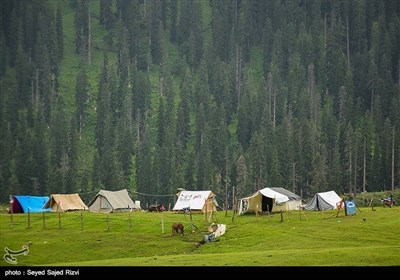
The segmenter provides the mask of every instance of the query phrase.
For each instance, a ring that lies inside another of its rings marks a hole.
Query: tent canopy
[[[272,187],[271,189],[275,191],[280,193],[281,194],[286,195],[288,197],[289,201],[292,200],[302,200],[302,197],[288,190],[281,187]]]
[[[49,201],[46,203],[45,208],[49,208],[50,207],[52,212],[63,212],[67,211],[84,210],[88,210],[88,208],[81,199],[79,195],[80,194],[75,193],[73,194],[52,194]]]
[[[48,212],[52,209],[48,208],[44,208],[45,204],[51,199],[47,196],[29,196],[15,195],[12,199],[12,212],[15,213],[27,213],[28,211],[32,213],[35,212]]]
[[[121,189],[123,190],[116,191],[100,190],[97,194],[92,200],[89,204],[89,211],[104,212],[120,211],[129,210],[138,210],[141,208],[135,204],[129,195],[127,189]]]
[[[341,203],[342,199],[337,194],[335,191],[326,191],[328,192],[324,192],[316,193],[310,201],[306,204],[305,208],[306,210],[317,211],[324,210],[337,209],[337,206]]]
[[[282,194],[276,191],[271,188],[265,188],[258,191],[262,194],[262,195],[266,197],[275,199],[276,204],[277,203],[281,203],[285,202],[289,200],[289,197],[284,194]]]
[[[264,188],[256,192],[252,195],[241,199],[239,206],[239,215],[247,212],[266,212],[279,211],[298,210],[301,203],[302,198],[299,196],[283,188],[276,187],[274,188]]]
[[[214,193],[210,191],[182,191],[177,194],[178,198],[173,208],[173,211],[178,211],[183,210],[187,208],[195,212],[207,212],[216,211],[216,202],[214,199]]]

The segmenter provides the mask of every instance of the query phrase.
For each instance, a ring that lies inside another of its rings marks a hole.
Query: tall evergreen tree
[[[169,4],[170,16],[170,41],[174,43],[176,42],[177,38],[177,24],[178,6],[178,0],[171,0]]]
[[[246,195],[252,191],[252,190],[248,188],[248,179],[249,173],[248,175],[248,170],[245,158],[243,154],[240,154],[239,159],[238,157],[236,165],[237,167],[237,178],[236,193],[237,197],[242,197]]]
[[[77,191],[78,174],[78,133],[75,120],[71,118],[69,127],[68,128],[68,140],[67,147],[68,165],[68,169],[66,174],[65,191],[67,193],[72,193]]]
[[[41,106],[39,106],[35,117],[34,126],[34,135],[35,141],[33,149],[33,159],[35,163],[34,165],[35,167],[34,173],[38,177],[35,177],[37,181],[38,187],[38,194],[42,195],[46,193],[47,189],[46,183],[47,185],[48,163],[48,145],[46,131],[46,126]]]
[[[151,172],[152,170],[152,151],[151,153],[152,148],[150,134],[150,128],[147,123],[144,128],[143,138],[139,145],[136,164],[137,172],[136,170],[137,178],[137,192],[147,194],[152,194],[153,190],[153,184],[152,180],[153,176]],[[149,197],[145,196],[143,200],[144,203],[152,203],[152,201]]]
[[[100,0],[100,10],[99,21],[100,25],[109,30],[112,25],[114,20],[113,15],[112,6],[113,8],[113,0]]]
[[[56,20],[56,27],[57,43],[57,47],[58,59],[60,60],[63,58],[64,54],[64,41],[63,22],[63,16],[60,2],[59,1],[57,5]]]
[[[5,75],[6,71],[7,61],[7,45],[6,38],[4,32],[4,30],[0,28],[0,78],[1,78]]]
[[[86,112],[88,104],[87,104],[89,96],[89,89],[88,78],[86,73],[86,69],[84,66],[78,73],[76,77],[76,84],[75,91],[76,89],[75,98],[75,102],[77,110],[76,111],[76,119],[78,124],[78,128],[80,133],[82,132],[82,129],[85,125],[85,121],[87,112]]]

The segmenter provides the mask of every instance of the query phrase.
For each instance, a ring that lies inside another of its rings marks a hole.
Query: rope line
[[[164,197],[174,196],[176,194],[163,194],[159,195],[155,194],[148,194],[134,191],[130,191],[130,192],[141,195],[147,196],[151,196]]]

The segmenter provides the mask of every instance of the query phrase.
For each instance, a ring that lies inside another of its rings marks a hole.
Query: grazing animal
[[[184,226],[180,223],[174,223],[172,226],[172,232],[171,236],[175,233],[180,233],[182,237],[184,234]]]
[[[156,203],[157,204],[153,204],[149,206],[148,211],[151,212],[162,212],[166,210],[164,206],[165,205],[163,205]]]

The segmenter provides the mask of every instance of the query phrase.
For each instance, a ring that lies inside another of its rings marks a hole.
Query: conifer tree
[[[64,41],[63,22],[63,16],[60,2],[57,3],[56,22],[56,26],[57,46],[57,50],[59,62],[64,56]]]
[[[87,112],[86,112],[88,104],[87,104],[89,96],[89,87],[88,80],[85,67],[83,67],[78,73],[76,77],[76,84],[75,91],[76,89],[75,99],[76,109],[77,107],[76,113],[76,117],[78,125],[78,129],[80,133],[81,133],[84,126],[85,126],[86,116]]]
[[[143,136],[142,140],[139,144],[137,158],[136,166],[137,170],[136,172],[137,176],[137,191],[141,193],[151,194],[153,190],[152,186],[154,185],[152,180],[153,176],[151,172],[152,170],[152,154],[151,150],[152,148],[150,136],[150,131],[149,126],[147,123],[144,128]],[[144,203],[152,203],[151,199],[148,197],[144,197]]]

